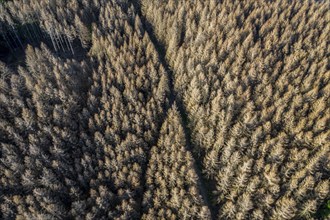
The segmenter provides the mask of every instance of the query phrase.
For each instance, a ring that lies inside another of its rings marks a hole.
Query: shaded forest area
[[[0,219],[272,219],[328,219],[330,215],[330,62],[330,1],[263,1],[195,0],[191,1],[121,0],[53,0],[4,1],[0,2]]]

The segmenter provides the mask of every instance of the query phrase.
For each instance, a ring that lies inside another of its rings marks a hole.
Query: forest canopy
[[[30,0],[0,0],[0,219],[251,219],[330,219],[330,65],[329,61],[330,41],[330,1],[195,0],[191,1],[157,0],[55,0],[46,1]]]

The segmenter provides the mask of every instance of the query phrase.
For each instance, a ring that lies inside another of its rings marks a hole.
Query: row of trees
[[[55,51],[60,51],[64,52],[68,51],[74,54],[74,50],[73,41],[78,38],[85,49],[90,45],[91,35],[91,27],[92,23],[97,21],[97,17],[100,6],[98,2],[92,2],[84,0],[47,1],[28,0],[23,3],[19,1],[9,1],[0,5],[0,32],[9,49],[13,51],[18,48],[24,49],[24,45],[29,44],[36,44],[41,41],[49,43]]]
[[[217,187],[213,196],[214,207],[220,219],[277,219],[310,218],[329,196],[330,159],[329,130],[329,65],[327,56],[329,49],[327,38],[330,34],[329,17],[329,1],[301,1],[297,2],[285,1],[201,1],[187,2],[170,0],[162,1],[142,0],[143,13],[153,26],[157,36],[166,47],[166,58],[173,71],[175,88],[186,106],[194,147],[194,155],[203,162],[203,173]]]
[[[48,219],[53,218],[65,218],[70,215],[69,208],[74,202],[85,194],[86,186],[83,173],[79,173],[79,169],[82,169],[82,165],[79,161],[81,156],[80,137],[80,128],[84,118],[80,121],[78,116],[85,101],[81,94],[87,93],[86,81],[90,70],[86,62],[78,62],[74,60],[63,60],[53,55],[51,51],[47,49],[45,45],[41,45],[40,49],[28,47],[26,51],[26,67],[20,67],[17,72],[11,72],[2,63],[1,74],[1,120],[0,127],[1,139],[1,156],[0,161],[2,197],[1,195],[1,219],[30,218]]]
[[[156,137],[167,107],[168,79],[163,67],[160,63],[154,47],[149,38],[148,34],[144,31],[139,18],[135,13],[134,8],[128,4],[126,5],[104,1],[100,7],[99,24],[93,28],[91,54],[96,60],[98,67],[93,73],[92,78],[93,83],[89,92],[87,103],[88,117],[88,131],[91,135],[90,153],[92,154],[86,161],[92,161],[91,167],[97,171],[95,178],[95,186],[90,189],[94,192],[91,196],[94,202],[85,212],[89,218],[126,219],[138,219],[141,215],[141,204],[144,186],[144,176],[148,161],[148,154],[152,143],[156,142]],[[85,218],[83,210],[80,218]]]
[[[175,103],[168,112],[167,118],[162,125],[157,145],[151,149],[151,154],[146,176],[146,190],[143,199],[143,208],[144,214],[141,218],[150,220],[157,219],[211,219],[210,211],[203,198],[202,194],[200,181],[197,175],[194,160],[187,146],[185,138],[185,132],[182,125],[182,121]]]
[[[38,47],[29,46],[25,52],[26,66],[19,67],[17,71],[9,69],[5,64],[1,62],[0,99],[0,176],[1,180],[0,215],[1,219],[55,219],[137,219],[142,215],[141,208],[144,185],[144,176],[148,161],[148,153],[157,136],[168,105],[168,79],[163,67],[160,63],[156,51],[133,8],[130,4],[104,1],[93,2],[97,5],[96,23],[92,27],[91,41],[92,45],[90,53],[83,58],[64,59],[55,55],[56,45],[53,52],[43,43]],[[69,13],[73,13],[74,17],[81,15],[71,4],[76,1],[50,1],[37,6],[37,12],[50,9],[48,19],[58,16],[59,33],[69,29],[66,25],[72,17]],[[19,5],[19,1],[14,1],[4,9],[9,12],[14,7]],[[66,4],[71,5],[68,10],[55,4]],[[29,8],[32,3],[28,1],[25,7]],[[17,19],[14,13],[9,14]]]

